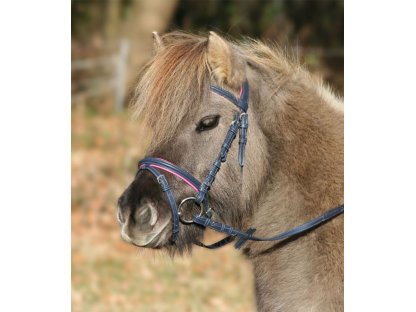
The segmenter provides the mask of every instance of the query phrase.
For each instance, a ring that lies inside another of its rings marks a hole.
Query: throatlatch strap
[[[208,249],[216,249],[221,247],[233,241],[236,238],[233,236],[228,236],[223,239],[215,243],[208,245],[206,245],[198,240],[194,241],[194,244]]]
[[[237,237],[230,235],[215,243],[209,245],[205,245],[205,244],[199,241],[195,241],[194,244],[208,249],[216,249],[221,247],[233,241]],[[238,240],[234,245],[236,249],[240,249],[241,246],[245,243],[247,239],[240,237]],[[249,228],[245,233],[250,236],[257,230],[253,228]]]

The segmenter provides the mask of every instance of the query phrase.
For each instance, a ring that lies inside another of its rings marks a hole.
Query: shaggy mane
[[[163,47],[156,51],[156,55],[146,64],[141,73],[137,87],[133,107],[133,113],[135,117],[140,117],[150,126],[154,133],[154,139],[159,143],[169,139],[184,117],[196,111],[204,102],[209,90],[209,70],[206,57],[207,43],[207,38],[176,32],[162,36]]]

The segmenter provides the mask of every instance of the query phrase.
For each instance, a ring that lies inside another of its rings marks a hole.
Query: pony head
[[[138,86],[135,106],[137,115],[141,115],[153,131],[153,138],[147,156],[162,158],[185,169],[201,181],[207,174],[220,149],[229,127],[238,109],[230,101],[210,90],[210,84],[217,84],[238,98],[242,85],[247,78],[246,70],[247,63],[239,49],[211,31],[209,39],[183,34],[174,33],[161,38],[155,37],[156,52],[154,57],[147,65],[142,73]],[[151,247],[165,247],[183,250],[188,249],[196,239],[201,239],[202,229],[198,225],[182,226],[177,242],[171,244],[169,240],[172,227],[170,210],[158,185],[153,176],[145,172],[139,172],[133,181],[120,198],[118,218],[121,225],[122,236],[125,240],[138,246]],[[229,152],[228,159],[218,174],[209,196],[209,204],[215,212],[216,217],[238,226],[242,225],[244,217],[251,214],[249,201],[254,196],[264,169],[256,164],[266,157],[264,139],[254,113],[250,117],[250,128],[245,160],[244,171],[238,164],[238,143],[234,144]],[[166,175],[176,198],[181,199],[195,195],[195,190],[173,175]],[[199,209],[190,204],[186,212],[190,215]]]

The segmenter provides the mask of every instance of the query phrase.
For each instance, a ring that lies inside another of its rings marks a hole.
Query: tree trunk
[[[127,80],[128,88],[131,89],[136,81],[137,75],[141,68],[152,55],[153,44],[152,31],[156,31],[163,33],[168,25],[174,12],[178,1],[176,0],[142,0],[133,2],[133,6],[126,22],[123,26],[123,34],[130,40],[129,62],[127,76]]]

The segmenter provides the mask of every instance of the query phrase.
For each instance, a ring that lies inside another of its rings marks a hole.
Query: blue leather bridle
[[[220,232],[228,234],[227,237],[211,245],[206,245],[198,241],[193,242],[200,246],[211,249],[218,248],[232,241],[237,237],[239,238],[235,245],[238,250],[247,240],[258,241],[278,241],[290,238],[310,230],[339,215],[344,212],[344,206],[343,204],[326,212],[322,215],[310,221],[283,233],[269,238],[260,238],[253,235],[255,228],[249,228],[245,233],[232,227],[212,220],[212,211],[209,207],[208,198],[208,193],[223,162],[225,162],[229,151],[234,140],[239,132],[239,147],[238,158],[240,166],[244,167],[244,160],[245,146],[247,142],[248,118],[247,112],[248,108],[249,92],[249,86],[247,80],[243,85],[238,99],[231,93],[217,86],[213,85],[209,88],[214,92],[227,99],[239,108],[239,112],[234,117],[218,155],[205,179],[202,183],[191,174],[185,170],[163,159],[150,157],[145,158],[139,162],[139,172],[145,170],[151,173],[157,180],[160,185],[172,212],[172,231],[171,242],[174,243],[179,232],[180,222],[187,224],[195,223],[204,227],[208,227]],[[197,194],[193,197],[189,197],[182,200],[178,206],[169,184],[166,178],[159,170],[167,172],[173,175],[189,185]],[[193,215],[191,220],[184,220],[182,208],[187,201],[193,201],[200,209],[199,215]]]

